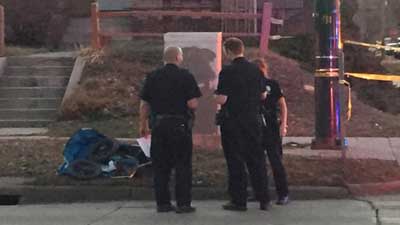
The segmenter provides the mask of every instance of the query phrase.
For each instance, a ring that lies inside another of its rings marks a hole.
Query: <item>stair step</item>
[[[12,66],[68,66],[72,67],[74,64],[74,58],[66,57],[60,57],[62,58],[54,57],[49,57],[51,58],[45,57],[10,57],[8,58],[7,59],[7,65]]]
[[[0,109],[0,119],[6,120],[9,119],[13,120],[22,119],[26,119],[30,120],[34,119],[38,119],[55,120],[57,117],[57,110],[55,109]]]
[[[36,127],[47,127],[50,123],[54,122],[54,120],[44,119],[42,120],[0,120],[0,127],[14,128],[31,127],[31,128]]]
[[[54,77],[44,76],[30,76],[26,77],[18,76],[2,76],[4,77],[0,77],[0,87],[35,87],[39,86],[46,87],[66,87],[69,81],[69,76],[58,76]]]
[[[22,66],[7,66],[5,70],[4,75],[11,76],[70,76],[72,72],[73,68],[74,67],[66,66],[34,66],[30,67]]]
[[[37,98],[41,97],[50,98],[62,98],[64,95],[66,88],[60,87],[1,87],[0,90],[0,97],[3,98]]]
[[[39,108],[59,108],[61,104],[62,100],[62,98],[0,98],[0,108],[4,109],[8,109]]]

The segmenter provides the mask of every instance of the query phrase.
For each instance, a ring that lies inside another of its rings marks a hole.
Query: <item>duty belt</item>
[[[186,116],[182,115],[166,114],[159,114],[158,116],[157,114],[155,118],[160,120],[167,119],[180,119],[185,120],[187,119]]]

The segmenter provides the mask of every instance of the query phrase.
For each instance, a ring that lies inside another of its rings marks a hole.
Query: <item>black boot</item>
[[[285,195],[287,196],[279,197],[279,198],[276,203],[278,205],[285,205],[289,204],[290,201],[289,196]]]
[[[222,206],[224,210],[237,211],[247,211],[247,207],[243,205],[240,205],[230,202]]]
[[[269,210],[271,206],[270,202],[260,202],[260,208],[259,206],[260,210],[267,211]]]
[[[174,211],[176,210],[176,207],[174,205],[168,204],[170,205],[163,205],[157,206],[157,212],[162,213],[164,213]]]
[[[180,214],[187,213],[192,213],[196,211],[196,208],[195,208],[191,206],[178,206],[176,209],[176,213]]]

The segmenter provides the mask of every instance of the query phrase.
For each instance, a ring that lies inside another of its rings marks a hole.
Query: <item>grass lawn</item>
[[[8,56],[25,56],[34,54],[43,53],[49,52],[49,50],[45,48],[36,48],[20,46],[6,46],[5,55]]]
[[[61,121],[50,124],[48,128],[50,130],[45,135],[53,137],[69,137],[76,131],[81,128],[93,128],[106,135],[106,136],[118,138],[134,138],[138,137],[138,117],[121,117],[123,118],[118,118],[95,120],[91,120],[83,121],[79,120],[75,121]]]
[[[151,169],[147,169],[141,172],[135,179],[127,180],[118,180],[105,178],[88,181],[80,181],[65,177],[56,176],[56,171],[58,167],[63,161],[63,157],[62,153],[66,140],[49,139],[43,140],[0,140],[0,157],[3,161],[0,164],[0,177],[23,177],[36,178],[33,185],[119,185],[150,186],[152,182],[151,179]],[[395,161],[367,160],[352,160],[313,158],[286,155],[283,160],[287,170],[290,185],[333,186],[343,186],[344,181],[352,183],[361,183],[391,181],[400,180],[400,168]],[[193,182],[195,186],[212,187],[225,187],[226,183],[226,166],[224,157],[221,150],[209,150],[195,149],[193,156]]]

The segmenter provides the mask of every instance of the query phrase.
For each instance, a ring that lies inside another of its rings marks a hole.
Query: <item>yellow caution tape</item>
[[[360,46],[374,48],[379,49],[383,49],[389,51],[389,50],[397,52],[400,52],[400,47],[394,47],[388,46],[377,44],[373,44],[362,42],[346,40],[343,42],[346,44],[348,44]]]
[[[317,77],[339,77],[339,72],[316,72],[315,75]]]
[[[386,81],[400,81],[400,75],[391,75],[377,74],[359,73],[344,73],[348,76],[364,79],[369,80]]]
[[[351,85],[348,81],[344,80],[340,80],[340,84],[343,84],[347,86],[348,88],[348,106],[347,117],[347,121],[351,121],[350,120],[352,116],[352,98]]]
[[[386,81],[400,81],[400,75],[387,75],[381,74],[359,73],[345,73],[345,75],[357,78],[369,80]],[[355,45],[365,47],[380,49],[383,49],[387,51],[391,51],[400,52],[400,47],[396,47],[388,46],[377,44],[373,44],[361,42],[346,40],[345,39],[344,43],[347,44]],[[352,114],[352,102],[351,85],[348,81],[344,80],[340,80],[340,84],[344,84],[344,85],[348,86],[348,102],[347,121],[351,120]]]
[[[377,74],[357,73],[345,73],[345,75],[358,78],[369,80],[388,81],[400,81],[400,75],[389,75]],[[344,80],[340,80],[340,84],[344,84],[344,85],[348,86],[348,107],[347,118],[348,122],[351,118],[352,116],[352,104],[351,89],[351,85],[348,81]]]

